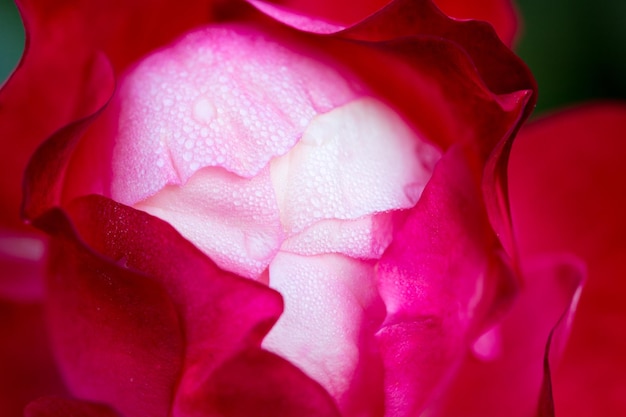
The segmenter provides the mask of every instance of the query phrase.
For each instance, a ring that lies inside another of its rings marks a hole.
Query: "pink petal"
[[[289,360],[322,385],[337,400],[343,414],[375,416],[382,406],[381,388],[382,370],[379,356],[375,346],[374,333],[382,320],[384,312],[376,287],[373,264],[338,255],[331,254],[309,257],[280,252],[270,266],[270,286],[282,293],[286,303],[284,313],[263,342],[263,347]]]
[[[512,217],[522,261],[537,254],[569,252],[586,263],[588,279],[582,293],[569,341],[562,361],[553,373],[553,385],[557,415],[580,416],[616,416],[626,413],[626,404],[623,399],[626,391],[626,379],[623,371],[626,367],[626,336],[622,330],[626,321],[626,296],[624,260],[626,256],[626,182],[626,173],[624,161],[626,139],[623,128],[626,123],[626,108],[623,104],[600,103],[566,111],[531,124],[521,132],[513,147],[509,172]]]
[[[308,228],[284,241],[281,247],[281,251],[309,256],[330,253],[340,253],[353,258],[364,259],[379,259],[383,252],[392,241],[393,231],[393,213],[386,212],[362,217],[352,220],[346,220],[328,219],[319,221]]]
[[[35,401],[28,405],[24,412],[24,417],[122,417],[118,413],[106,406],[99,404],[92,403],[84,401],[66,399],[58,397],[44,397]]]
[[[344,105],[314,119],[306,129],[299,143],[286,155],[271,162],[272,177],[281,211],[281,219],[288,234],[298,233],[321,219],[353,219],[379,212],[412,207],[418,199],[424,186],[430,177],[433,165],[439,156],[439,152],[421,138],[391,109],[376,99],[363,98]]]
[[[331,22],[318,17],[311,16],[305,13],[294,10],[278,5],[258,0],[246,0],[260,11],[277,20],[300,30],[321,34],[329,34],[341,31],[346,27],[340,24]]]
[[[497,255],[497,244],[483,210],[479,187],[473,182],[471,172],[461,148],[453,147],[440,161],[421,199],[409,213],[406,222],[395,235],[392,243],[381,259],[378,268],[380,294],[387,308],[387,316],[377,335],[385,369],[386,416],[400,417],[417,415],[451,375],[478,334],[495,312],[507,303],[510,290],[506,290],[510,280],[509,273]]]
[[[167,184],[184,184],[197,169],[208,166],[220,166],[233,173],[248,178],[254,176],[275,156],[284,154],[296,143],[313,117],[345,103],[357,96],[349,81],[335,68],[312,56],[317,54],[249,28],[233,26],[215,26],[190,33],[177,43],[146,58],[123,79],[116,103],[119,108],[109,114],[109,121],[118,131],[113,152],[111,194],[116,201],[133,204],[156,193]]]
[[[278,20],[292,24],[301,29],[321,29],[320,33],[324,33],[324,28],[350,26],[362,20],[385,6],[390,0],[375,0],[345,1],[339,2],[328,0],[319,0],[314,2],[303,0],[282,0],[269,2],[253,0],[249,2]]]
[[[145,211],[166,221],[197,246],[223,269],[250,278],[257,279],[268,266],[281,245],[284,235],[268,168],[251,179],[241,178],[220,168],[204,168],[194,174],[184,186],[168,186],[153,196],[135,205],[135,208]]]

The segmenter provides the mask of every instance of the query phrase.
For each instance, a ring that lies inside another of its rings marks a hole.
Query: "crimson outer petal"
[[[626,167],[624,160],[626,153],[626,105],[622,103],[598,103],[573,109],[536,121],[523,129],[513,147],[509,172],[512,218],[522,261],[541,254],[569,253],[584,263],[588,274],[573,323],[572,332],[562,360],[553,371],[552,384],[556,416],[620,416],[626,413],[624,394],[626,390],[626,333],[624,329],[626,321],[626,270],[624,262],[626,257]]]
[[[548,403],[544,405],[542,395],[548,394],[544,383],[544,359],[548,339],[553,332],[553,346],[557,347],[567,334],[572,303],[584,277],[584,266],[574,258],[566,256],[554,256],[535,259],[526,265],[523,272],[524,284],[512,308],[500,322],[490,330],[496,342],[496,349],[492,357],[480,358],[473,352],[467,352],[459,372],[451,386],[431,408],[431,415],[439,417],[526,417],[531,416],[548,417],[548,414],[537,414],[540,405],[548,410],[551,398],[547,397]],[[556,327],[561,319],[561,325]]]
[[[23,417],[121,417],[118,413],[112,410],[108,406],[77,400],[67,399],[60,397],[48,396],[50,397],[43,397],[29,404],[24,411]]]
[[[451,21],[427,0],[399,0],[367,20],[344,31],[326,37],[285,27],[238,3],[227,11],[202,2],[190,3],[182,14],[172,11],[179,5],[165,0],[157,5],[136,1],[116,8],[114,4],[89,2],[20,4],[29,30],[29,51],[0,97],[3,113],[0,122],[9,137],[24,137],[24,156],[55,131],[33,157],[25,179],[24,215],[55,237],[54,250],[66,249],[62,257],[53,257],[53,276],[49,309],[56,348],[73,391],[91,400],[104,401],[130,415],[144,408],[156,416],[168,411],[168,400],[153,401],[132,384],[131,373],[143,377],[149,361],[136,356],[146,348],[144,341],[171,335],[169,345],[158,347],[165,367],[150,371],[153,388],[172,393],[172,409],[190,413],[197,409],[199,398],[225,363],[241,369],[262,369],[263,363],[273,363],[266,376],[268,381],[277,381],[273,368],[278,365],[288,381],[299,381],[290,388],[280,385],[294,414],[308,408],[327,416],[337,413],[329,397],[288,363],[258,351],[251,356],[262,363],[250,363],[247,355],[237,363],[228,359],[254,348],[280,312],[277,294],[217,270],[215,266],[163,222],[103,198],[72,196],[61,202],[65,167],[86,128],[110,95],[113,77],[144,53],[191,28],[216,16],[225,19],[252,19],[267,29],[325,50],[368,82],[375,92],[398,108],[424,135],[445,149],[459,143],[470,183],[480,185],[483,164],[498,143],[505,161],[508,141],[530,111],[535,83],[526,67],[497,38],[494,31],[485,23]],[[246,316],[244,322],[231,323],[232,314],[250,298],[261,300],[263,317]],[[101,356],[114,369],[120,346],[127,345],[125,380],[111,373],[94,359]],[[49,67],[68,79],[69,94],[62,94],[53,86],[60,78],[42,78],[38,69]],[[219,326],[209,331],[199,311],[214,311],[215,317],[226,318],[220,325],[237,332],[236,338]],[[71,321],[75,314],[92,308],[80,300],[91,297],[104,313],[88,315],[80,320]],[[35,131],[20,128],[29,124],[24,114],[47,114]],[[125,316],[129,327],[122,335],[111,323]],[[107,331],[87,333],[85,341],[76,338],[97,322]],[[74,342],[82,343],[84,356],[70,354]],[[162,324],[151,330],[138,325],[152,322],[158,315]],[[29,96],[24,93],[28,80],[35,80],[35,93]],[[9,184],[0,190],[13,200],[15,185]],[[478,246],[492,248],[493,236],[484,236]],[[470,204],[481,205],[475,186]],[[16,157],[15,173],[23,168],[23,157]],[[472,324],[460,337],[470,339],[474,328]],[[59,60],[58,50],[77,51]],[[161,24],[167,27],[155,37],[153,28]],[[135,18],[145,7],[151,14]],[[315,393],[303,399],[297,392]],[[387,344],[391,352],[397,348],[393,341]],[[423,399],[409,405],[417,410]],[[237,385],[245,388],[247,375]],[[111,289],[101,288],[110,278]],[[59,110],[50,103],[60,99]],[[180,381],[172,381],[177,368]],[[86,368],[102,373],[88,375]]]
[[[278,294],[261,284],[223,272],[172,228],[161,220],[101,197],[92,196],[74,200],[67,211],[74,224],[59,210],[51,210],[37,220],[37,225],[53,234],[52,273],[49,284],[48,311],[55,348],[65,377],[72,392],[82,398],[108,404],[127,416],[166,416],[171,412],[191,416],[215,406],[203,387],[222,375],[219,371],[224,363],[244,351],[260,351],[260,341],[282,312],[282,300]],[[274,403],[266,403],[266,410],[280,411],[285,408],[295,417],[303,407],[332,417],[336,412],[333,402],[324,390],[283,359],[272,356],[274,362],[280,365],[277,376],[256,374],[261,381],[286,379],[293,382],[283,390],[285,397]],[[238,365],[241,372],[229,379],[230,388],[244,392],[252,371],[262,365],[268,358],[262,357]],[[317,393],[303,399],[297,392]],[[96,226],[90,220],[94,217],[100,220]]]
[[[517,29],[517,17],[512,3],[508,0],[480,0],[476,1],[454,0],[436,0],[435,4],[446,14],[454,18],[483,20],[492,24],[500,37],[508,46],[512,45]],[[286,7],[305,15],[318,17],[330,22],[347,26],[351,26],[359,22],[390,3],[390,0],[364,0],[359,2],[327,0],[319,0],[314,2],[303,0],[280,0],[271,2]]]
[[[54,359],[49,345],[43,311],[42,303],[8,300],[0,298],[0,415],[7,417],[21,417],[24,406],[33,399],[46,394],[65,394],[66,391],[54,363]]]
[[[473,19],[486,21],[493,25],[501,40],[509,46],[513,45],[515,40],[519,24],[517,18],[516,9],[513,2],[506,0],[478,0],[474,1],[454,0],[436,0],[437,6],[445,13],[450,16],[461,19]]]
[[[84,90],[100,92],[102,87],[91,82],[92,67],[99,53],[104,52],[115,70],[119,71],[149,51],[170,41],[188,28],[209,21],[213,12],[209,1],[188,1],[182,9],[179,3],[171,0],[149,0],[96,2],[76,0],[16,0],[26,28],[26,43],[24,56],[15,71],[0,92],[0,130],[3,139],[3,152],[0,157],[4,174],[0,180],[0,223],[5,226],[20,227],[19,204],[21,197],[20,183],[15,179],[21,177],[28,160],[36,148],[57,129],[92,113],[103,104]]]

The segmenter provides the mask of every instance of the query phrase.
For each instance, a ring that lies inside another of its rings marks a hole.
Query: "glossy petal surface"
[[[514,3],[510,0],[478,0],[473,1],[455,0],[435,0],[435,2],[440,9],[449,16],[460,19],[473,19],[487,21],[492,25],[504,43],[511,46],[515,39],[518,26],[517,18]]]
[[[626,390],[626,379],[622,370],[626,368],[626,334],[623,330],[626,319],[626,295],[624,261],[626,254],[626,191],[625,172],[626,139],[623,128],[626,122],[626,108],[622,105],[607,103],[572,109],[534,123],[523,131],[513,149],[509,171],[512,213],[522,259],[541,253],[566,252],[575,255],[586,264],[588,278],[582,293],[569,342],[562,361],[553,373],[553,383],[556,413],[571,416],[618,416],[626,412],[623,394]]]
[[[432,415],[451,417],[476,417],[485,416],[500,417],[515,416],[522,417],[533,416],[537,413],[543,376],[544,354],[548,337],[560,318],[565,315],[565,322],[572,319],[567,310],[574,308],[585,273],[583,265],[575,258],[560,256],[533,260],[526,267],[524,274],[524,283],[512,308],[500,323],[483,334],[464,359],[459,372],[451,386],[432,408]],[[558,351],[560,347],[555,339],[552,348]]]
[[[479,191],[471,181],[471,175],[462,160],[461,148],[452,148],[440,161],[418,204],[409,212],[407,220],[395,236],[392,244],[382,257],[378,268],[380,292],[387,309],[387,316],[377,335],[385,369],[386,416],[412,416],[421,412],[433,393],[453,371],[485,322],[487,312],[506,299],[505,294],[497,293],[502,281],[508,279],[506,269],[502,268],[495,252],[487,249],[496,243],[481,208]]]

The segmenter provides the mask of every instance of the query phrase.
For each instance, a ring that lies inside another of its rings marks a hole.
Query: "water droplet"
[[[207,124],[212,121],[215,116],[216,112],[215,106],[213,104],[209,99],[205,97],[201,97],[195,101],[193,108],[193,118],[199,123],[203,124]]]

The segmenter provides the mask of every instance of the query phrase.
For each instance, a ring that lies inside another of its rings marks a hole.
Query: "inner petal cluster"
[[[111,195],[114,199],[154,215],[170,223],[223,269],[266,283],[283,294],[286,311],[264,341],[264,347],[289,359],[323,385],[345,410],[360,408],[358,399],[371,390],[366,379],[358,376],[381,372],[373,334],[385,316],[385,308],[378,293],[375,264],[393,238],[396,212],[415,206],[441,154],[387,104],[370,94],[358,79],[321,54],[298,46],[288,45],[250,28],[218,26],[191,33],[175,44],[144,59],[122,80],[115,104],[119,110],[112,162]]]

